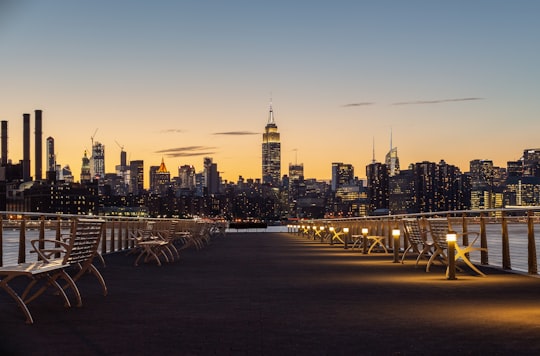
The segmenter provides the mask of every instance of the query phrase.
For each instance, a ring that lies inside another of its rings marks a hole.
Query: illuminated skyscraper
[[[90,167],[91,171],[92,179],[99,179],[104,178],[105,174],[105,149],[104,145],[97,141],[92,144],[92,155],[90,159]]]
[[[523,176],[530,177],[540,177],[540,149],[525,149],[523,155],[522,159],[523,165]]]
[[[366,166],[367,190],[369,202],[369,210],[372,211],[389,209],[389,184],[388,167],[384,164],[374,161],[372,163]]]
[[[195,167],[191,165],[184,165],[178,168],[178,175],[180,179],[180,188],[183,189],[194,189],[195,187]]]
[[[141,195],[144,191],[144,160],[135,160],[130,162],[130,182],[129,191],[134,195]]]
[[[400,169],[399,160],[397,153],[397,147],[393,147],[392,142],[392,135],[391,133],[390,140],[390,151],[386,154],[385,159],[385,163],[388,169],[388,173],[389,177],[392,177],[399,173]]]
[[[47,180],[52,181],[56,180],[56,158],[54,144],[54,138],[49,136],[46,140],[46,147],[47,167],[46,174]]]
[[[90,160],[87,156],[87,154],[86,150],[85,150],[83,158],[82,157],[81,174],[80,179],[81,183],[90,182],[92,177],[91,173],[90,164]]]
[[[273,185],[279,185],[281,174],[281,160],[280,137],[277,126],[275,123],[272,105],[270,105],[268,122],[265,128],[265,132],[263,133],[262,152],[262,182]]]
[[[339,162],[332,162],[332,191],[336,191],[340,187],[353,184],[354,180],[354,167],[350,164],[346,164]]]
[[[151,166],[149,170],[150,174],[150,191],[157,193],[163,194],[166,190],[170,184],[170,173],[167,169],[165,165],[163,158],[160,166]]]
[[[391,147],[390,151],[387,154],[385,158],[385,162],[388,168],[389,177],[392,177],[398,174],[399,174],[400,168],[399,163],[399,159],[397,153],[397,147]]]

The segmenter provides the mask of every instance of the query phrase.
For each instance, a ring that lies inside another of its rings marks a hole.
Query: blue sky
[[[381,162],[389,148],[390,130],[403,167],[422,160],[437,161],[443,159],[466,171],[471,159],[492,159],[496,165],[506,166],[506,161],[518,159],[524,148],[539,148],[540,38],[540,2],[531,0],[503,1],[189,1],[0,1],[0,119],[9,121],[9,157],[15,161],[22,158],[22,113],[44,110],[44,136],[54,136],[60,165],[70,164],[78,180],[83,152],[91,147],[90,138],[97,129],[95,139],[105,144],[107,172],[119,163],[119,144],[128,152],[128,159],[144,159],[146,167],[160,164],[162,157],[174,176],[179,165],[190,164],[201,170],[204,154],[212,157],[225,178],[260,177],[261,136],[268,117],[268,105],[272,97],[275,119],[282,136],[282,173],[286,173],[289,162],[304,163],[307,177],[330,178],[332,161],[352,163],[362,178],[375,146],[375,158]]]

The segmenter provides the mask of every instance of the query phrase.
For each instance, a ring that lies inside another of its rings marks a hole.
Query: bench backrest
[[[96,256],[105,225],[105,221],[98,219],[76,219],[73,224],[66,255],[64,257],[64,263],[71,264],[82,263],[86,261],[92,261],[95,256]]]
[[[416,244],[424,243],[425,237],[425,231],[421,228],[419,219],[402,219],[403,223],[404,229],[405,234],[411,243]]]
[[[446,236],[450,230],[448,220],[445,218],[434,218],[432,219],[428,219],[430,233],[433,240],[437,245],[444,249],[447,248]]]

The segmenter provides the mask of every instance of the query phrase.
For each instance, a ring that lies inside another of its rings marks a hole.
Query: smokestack
[[[22,164],[23,174],[23,182],[31,181],[30,170],[30,114],[26,113],[23,116],[23,160]]]
[[[1,156],[1,166],[7,166],[8,159],[7,155],[8,149],[8,139],[7,135],[8,129],[7,127],[8,121],[3,120],[2,122],[1,120],[1,132],[0,136],[1,146],[0,152]]]
[[[35,180],[42,180],[42,110],[35,110]]]

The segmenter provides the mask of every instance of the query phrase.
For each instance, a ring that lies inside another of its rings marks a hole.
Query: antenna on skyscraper
[[[392,128],[390,128],[390,150],[391,152],[393,148],[392,141]]]
[[[268,124],[273,124],[275,123],[274,118],[272,104],[273,102],[272,97],[272,93],[270,93],[270,100],[269,115]]]

